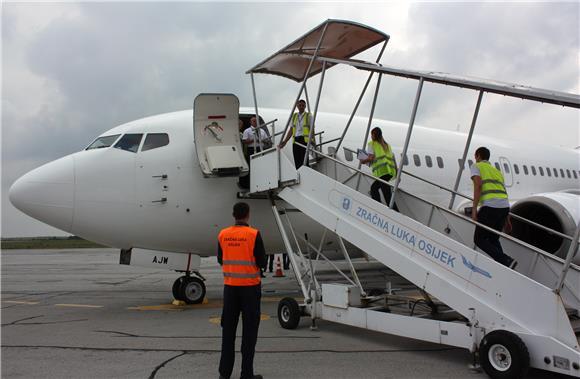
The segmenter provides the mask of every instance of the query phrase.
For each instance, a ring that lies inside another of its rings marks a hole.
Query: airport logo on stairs
[[[342,201],[342,209],[347,212],[350,211],[351,205],[352,202],[350,198],[345,196]]]
[[[414,231],[403,225],[396,222],[391,218],[355,200],[349,196],[339,191],[333,191],[330,196],[330,201],[334,206],[350,216],[367,225],[372,227],[396,242],[405,246],[415,252],[420,253],[433,262],[451,271],[455,271],[462,266],[457,266],[454,264],[459,262],[459,256],[461,256],[463,265],[469,270],[488,278],[492,277],[490,273],[482,269],[474,264],[462,255],[452,251],[440,245],[428,237]]]
[[[465,257],[466,256],[461,255],[463,264],[469,269],[474,272],[482,275],[491,279],[492,275],[488,272],[475,265]]]

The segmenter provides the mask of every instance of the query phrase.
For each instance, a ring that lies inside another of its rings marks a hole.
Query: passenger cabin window
[[[579,178],[577,176],[577,174],[575,170],[574,169],[572,172],[575,179]]]
[[[546,172],[549,177],[551,177],[551,171],[549,167],[546,167]]]
[[[439,156],[436,157],[437,163],[439,168],[444,168],[444,166],[443,159]]]
[[[128,151],[136,153],[140,144],[143,134],[126,134],[114,145],[114,149],[115,148]]]
[[[528,169],[526,165],[523,165],[523,170],[525,175],[528,175],[529,171],[528,173]]]
[[[513,165],[515,174],[519,174],[519,168],[517,164],[515,164]]]
[[[531,166],[531,170],[534,176],[536,176],[536,171],[535,166]]]
[[[470,168],[473,164],[473,162],[470,158],[468,161],[469,166]]]
[[[165,146],[169,144],[169,139],[168,134],[164,133],[150,133],[146,135],[146,137],[143,146],[141,150],[142,152],[154,149]]]
[[[567,177],[570,178],[571,178],[570,170],[568,169],[566,169]]]
[[[430,156],[426,155],[425,158],[425,160],[427,167],[432,167],[432,160]]]
[[[555,167],[553,170],[555,178],[556,177],[558,177],[558,171]]]
[[[421,166],[420,157],[416,154],[413,155],[414,163],[417,167],[420,167]]]
[[[116,140],[119,136],[121,134],[117,134],[115,135],[99,137],[84,150],[87,150],[105,148],[110,147]]]
[[[540,166],[538,167],[540,175],[543,176],[544,176],[544,172],[542,167]]]
[[[409,156],[405,155],[403,160],[403,164],[404,166],[409,165],[409,162],[408,157]]]
[[[509,165],[507,163],[503,163],[504,169],[506,173],[510,173]]]
[[[494,164],[497,170],[501,170],[500,166],[498,162],[495,162]]]
[[[560,169],[560,173],[562,178],[565,178],[564,170],[562,169]]]

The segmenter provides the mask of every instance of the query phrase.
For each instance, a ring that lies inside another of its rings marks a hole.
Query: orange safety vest
[[[254,248],[258,230],[248,226],[236,225],[223,229],[219,234],[218,239],[222,252],[222,267],[224,278],[224,284],[232,286],[251,286],[261,284],[261,271],[256,263],[254,255]]]

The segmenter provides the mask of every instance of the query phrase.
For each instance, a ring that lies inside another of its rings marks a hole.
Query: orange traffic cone
[[[277,256],[276,265],[276,269],[275,273],[273,277],[285,277],[284,273],[283,273],[281,265],[280,256]]]

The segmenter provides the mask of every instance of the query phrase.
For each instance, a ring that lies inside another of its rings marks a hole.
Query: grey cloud
[[[504,81],[563,91],[577,91],[578,83],[569,79],[580,77],[580,69],[577,63],[580,44],[578,30],[580,5],[576,3],[423,3],[412,5],[410,10],[407,31],[413,43],[418,43],[408,49],[388,56],[390,64],[423,70],[431,70]],[[463,131],[468,127],[477,96],[475,91],[448,91],[443,87],[435,88],[427,83],[424,90],[417,122],[436,127],[453,128],[460,122]],[[511,122],[520,122],[527,117],[530,108],[540,104],[533,104],[526,108],[514,107],[495,100],[497,95],[485,95],[483,111],[500,114],[504,118],[492,117],[491,125],[480,124],[479,131],[493,129],[494,125],[504,125]],[[391,87],[392,92],[384,91],[387,102],[394,101],[398,110],[404,106],[399,95],[402,90],[408,99],[412,87],[404,88],[402,81],[398,79]],[[457,118],[447,126],[433,122],[441,112],[446,112],[448,121]],[[577,116],[564,128],[572,133],[577,126]],[[464,109],[464,116],[456,117],[454,109]]]
[[[364,19],[365,12],[388,13],[388,4],[364,3],[364,12],[350,4],[234,3],[109,3],[83,2],[69,5],[79,10],[80,17],[64,17],[55,19],[28,39],[18,35],[18,17],[27,18],[26,12],[15,12],[16,4],[3,4],[2,25],[4,58],[23,53],[26,58],[22,72],[30,72],[44,82],[47,93],[38,111],[11,107],[12,92],[3,91],[2,136],[2,166],[11,165],[13,174],[9,179],[3,172],[3,193],[18,173],[17,161],[44,162],[81,149],[97,135],[121,123],[155,114],[190,108],[197,92],[231,92],[237,94],[242,105],[252,105],[252,94],[247,69],[325,19],[353,13],[353,19],[393,34],[391,44],[404,38],[410,45],[393,53],[389,47],[383,60],[386,64],[417,69],[429,69],[491,78],[570,91],[577,83],[570,83],[570,78],[578,78],[579,24],[579,3],[540,3],[522,4],[484,3],[413,3],[402,36],[392,32],[387,25],[375,24]],[[476,97],[461,93],[448,96],[447,90],[426,86],[417,123],[452,129],[459,123],[464,127],[468,125]],[[415,81],[383,77],[383,85],[375,117],[408,122],[417,85]],[[350,113],[367,74],[338,73],[333,69],[327,76],[336,83],[325,85],[321,111]],[[289,107],[294,99],[298,86],[280,78],[256,76],[259,106]],[[497,103],[486,99],[485,111],[492,116],[482,116],[482,130],[490,130],[501,121],[495,117]],[[526,112],[516,106],[503,111],[502,116],[520,124],[525,122]],[[359,114],[368,113],[374,83],[369,90]],[[577,136],[577,124],[567,128],[563,134]],[[317,80],[309,84],[310,98],[314,101]],[[3,65],[3,77],[11,79]],[[12,85],[9,91],[18,91],[18,85]],[[27,12],[37,12],[31,4]],[[26,171],[21,164],[20,175]]]
[[[427,37],[430,42],[422,46],[424,59],[434,66],[429,69],[448,71],[460,74],[469,75],[485,70],[498,80],[515,81],[523,80],[528,84],[532,85],[547,72],[559,66],[563,57],[577,54],[579,43],[578,25],[579,21],[579,3],[513,3],[509,4],[495,3],[468,3],[462,4],[448,3],[446,4],[426,4],[416,5],[411,8],[410,21],[414,26],[415,31]],[[566,83],[559,83],[561,91],[570,88]],[[537,47],[530,49],[530,40]]]

